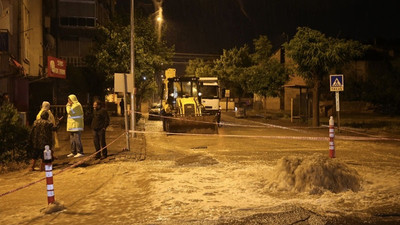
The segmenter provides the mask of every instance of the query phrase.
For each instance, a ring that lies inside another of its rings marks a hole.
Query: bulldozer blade
[[[208,134],[210,133],[214,134],[218,133],[218,126],[216,121],[215,116],[203,116],[199,117],[176,117],[166,118],[165,121],[165,131],[173,133],[199,133],[203,134],[204,133]]]

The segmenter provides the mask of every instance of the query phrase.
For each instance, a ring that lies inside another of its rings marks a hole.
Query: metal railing
[[[66,109],[66,105],[52,105],[51,104],[50,109],[53,114],[55,118],[58,118],[65,117],[61,120],[66,121],[67,115]],[[92,108],[87,105],[82,105],[84,113],[85,122],[90,122],[91,120],[91,118]]]
[[[72,65],[76,67],[86,67],[87,64],[86,63],[84,60],[84,57],[74,56],[62,56],[59,58],[66,60],[67,64],[68,65]]]
[[[51,112],[53,113],[54,117],[59,118],[60,118],[65,115],[66,115],[66,106],[64,105],[51,105],[50,108]]]

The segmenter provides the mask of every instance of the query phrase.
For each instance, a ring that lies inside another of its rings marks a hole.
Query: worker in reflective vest
[[[83,148],[81,140],[81,133],[84,129],[84,115],[82,106],[75,95],[72,94],[68,96],[68,102],[66,106],[66,111],[68,116],[67,119],[67,130],[70,134],[71,152],[68,156],[69,157],[80,157],[84,156],[83,152]]]

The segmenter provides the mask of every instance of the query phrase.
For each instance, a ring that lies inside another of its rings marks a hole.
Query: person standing
[[[36,120],[40,119],[43,112],[48,112],[48,121],[52,123],[55,128],[57,125],[56,121],[53,114],[52,113],[50,109],[50,104],[48,101],[44,101],[43,100],[41,109],[39,112],[36,117]],[[53,144],[54,148],[59,148],[59,143],[57,133],[56,131],[53,131]]]
[[[102,106],[100,101],[96,100],[93,104],[93,119],[91,125],[92,130],[93,128],[93,139],[96,152],[97,152],[96,157],[97,159],[102,158],[106,158],[107,156],[106,140],[105,136],[106,128],[108,127],[109,123],[110,120],[107,112]],[[102,151],[98,150],[102,149]]]
[[[121,99],[120,104],[119,102],[121,114],[123,117],[124,115],[125,110],[124,105],[124,99]]]
[[[40,170],[43,171],[44,167],[43,160],[43,150],[45,149],[45,145],[49,145],[50,149],[52,149],[53,144],[52,136],[52,132],[56,130],[58,126],[54,126],[49,120],[49,114],[47,111],[43,111],[41,114],[39,119],[35,120],[30,135],[30,141],[32,149],[29,153],[32,160],[31,165],[30,171],[34,171],[35,164],[38,159],[42,159]]]
[[[83,151],[83,146],[81,140],[81,134],[84,129],[84,115],[82,106],[79,102],[77,98],[74,94],[72,94],[68,96],[68,102],[66,106],[66,111],[68,116],[67,119],[67,130],[70,134],[71,151],[72,152],[66,156],[68,157],[80,157],[84,156]]]

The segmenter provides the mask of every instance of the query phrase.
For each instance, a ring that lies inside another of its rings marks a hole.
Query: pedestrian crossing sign
[[[330,75],[330,91],[344,91],[344,81],[342,73],[341,75]]]

